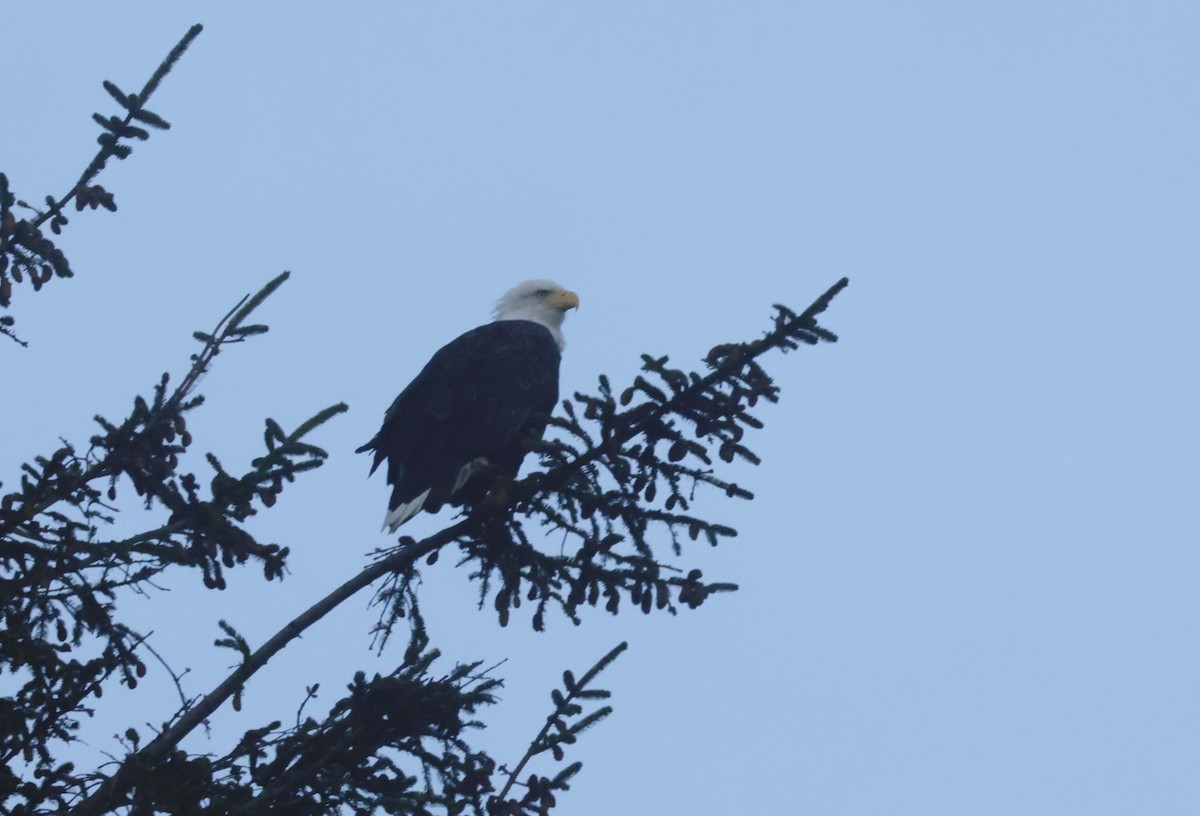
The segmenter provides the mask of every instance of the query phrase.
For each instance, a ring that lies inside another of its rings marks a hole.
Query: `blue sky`
[[[776,301],[802,308],[842,275],[852,280],[824,321],[843,341],[769,361],[785,393],[751,445],[766,461],[733,474],[759,497],[745,506],[711,497],[705,509],[740,529],[737,541],[687,560],[743,589],[675,619],[598,615],[534,636],[524,619],[501,631],[446,559],[428,572],[424,596],[433,636],[456,659],[507,660],[505,698],[480,740],[514,761],[537,729],[562,668],[583,668],[622,638],[632,649],[608,674],[617,713],[577,746],[585,765],[563,812],[1043,814],[1192,813],[1200,806],[1200,656],[1199,392],[1196,384],[1200,186],[1200,9],[1189,3],[291,4],[5,7],[0,168],[26,199],[65,192],[94,149],[93,111],[110,111],[102,78],[134,90],[194,21],[207,27],[152,106],[175,125],[103,175],[121,211],[75,216],[62,241],[78,276],[17,300],[18,327],[32,347],[0,349],[21,398],[3,400],[0,479],[63,437],[84,440],[96,411],[115,417],[164,370],[183,371],[194,330],[210,327],[238,297],[288,268],[294,277],[264,311],[273,333],[222,358],[204,385],[211,403],[191,422],[203,446],[234,462],[256,456],[263,416],[291,425],[342,399],[352,410],[322,430],[330,465],[297,484],[254,530],[293,549],[290,578],[265,587],[247,572],[220,596],[182,582],[130,611],[199,694],[230,662],[209,645],[223,616],[257,642],[359,567],[377,545],[386,489],[352,451],[375,431],[385,406],[439,345],[485,319],[499,294],[522,278],[551,277],[580,292],[584,307],[567,318],[563,392],[591,388],[600,372],[627,381],[644,351],[696,362],[713,343],[757,336]],[[246,714],[221,713],[191,749],[221,751],[225,735],[295,711],[306,683],[321,680],[326,704],[356,668],[381,669],[400,654],[370,655],[365,600],[342,609],[280,657],[248,692]],[[174,692],[164,683],[157,710],[140,695],[97,717],[89,741],[96,752],[129,716],[154,722],[170,713]],[[405,530],[431,533],[439,521],[426,515]]]

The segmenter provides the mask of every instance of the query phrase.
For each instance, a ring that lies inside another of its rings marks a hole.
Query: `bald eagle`
[[[494,311],[494,321],[468,331],[441,348],[388,408],[380,431],[357,452],[373,451],[372,473],[387,460],[387,482],[393,487],[383,527],[393,533],[422,509],[435,512],[445,504],[459,505],[476,501],[486,492],[484,472],[514,477],[531,446],[541,435],[557,401],[560,357],[565,343],[561,330],[566,311],[579,306],[579,296],[550,281],[534,280],[518,284],[500,299]]]

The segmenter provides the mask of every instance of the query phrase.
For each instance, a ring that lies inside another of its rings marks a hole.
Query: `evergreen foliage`
[[[199,467],[186,417],[204,404],[198,382],[227,348],[268,330],[250,319],[288,276],[285,272],[239,303],[209,331],[194,333],[199,347],[178,382],[164,373],[118,422],[96,416],[98,429],[84,448],[67,442],[23,467],[19,485],[0,496],[0,673],[0,809],[13,814],[465,813],[522,816],[548,813],[581,765],[559,766],[579,735],[611,712],[595,679],[626,647],[623,642],[577,678],[568,670],[544,725],[512,768],[473,747],[468,738],[502,681],[475,662],[434,670],[439,653],[430,642],[418,602],[419,568],[450,548],[504,626],[525,602],[536,630],[556,611],[578,624],[588,607],[675,612],[737,587],[709,580],[682,561],[694,541],[716,546],[736,531],[706,517],[697,490],[748,500],[751,493],[717,474],[722,463],[757,460],[745,433],[763,425],[750,411],[780,394],[760,362],[766,353],[837,340],[816,321],[847,281],[840,281],[800,314],[777,305],[769,330],[758,339],[715,346],[697,372],[669,366],[667,357],[643,356],[643,373],[622,390],[601,375],[595,392],[566,399],[539,451],[542,467],[526,478],[501,484],[446,528],[420,541],[405,537],[256,648],[223,620],[217,647],[233,651],[239,664],[222,683],[203,696],[187,697],[179,683],[181,704],[149,735],[129,726],[112,764],[81,769],[61,758],[108,688],[136,688],[155,652],[143,636],[121,621],[120,603],[133,592],[145,592],[162,574],[192,571],[208,590],[223,589],[227,571],[255,564],[268,581],[283,578],[289,548],[257,540],[250,524],[301,474],[321,466],[328,455],[309,438],[347,406],[330,405],[290,432],[267,418],[261,454],[233,469],[208,452]],[[407,622],[407,645],[401,663],[387,675],[354,674],[343,697],[321,715],[301,716],[318,689],[309,688],[293,726],[272,722],[250,729],[221,756],[189,753],[182,742],[225,703],[241,708],[241,690],[268,660],[341,602],[372,586],[380,609],[377,644],[382,649],[399,621]],[[93,182],[110,158],[126,159],[132,143],[170,126],[145,104],[201,29],[195,25],[137,94],[103,83],[123,113],[96,117],[100,149],[68,193],[37,210],[16,199],[0,173],[0,307],[10,310],[15,286],[28,282],[35,292],[50,279],[74,274],[66,256],[42,229],[61,234],[67,207],[116,210],[112,194]],[[118,494],[131,489],[156,522],[134,536],[113,536]],[[10,314],[2,315],[0,332],[19,343]],[[548,766],[546,774],[526,771],[535,760]]]
[[[73,200],[76,211],[103,208],[113,213],[118,209],[113,196],[101,186],[92,183],[112,158],[123,160],[132,154],[131,141],[146,141],[151,129],[166,130],[171,126],[164,118],[146,108],[146,104],[161,82],[203,29],[198,23],[193,26],[168,55],[138,93],[127,94],[109,80],[102,85],[124,112],[105,116],[95,112],[92,117],[103,130],[97,138],[100,148],[68,192],[60,198],[45,196],[45,209],[39,209],[19,200],[10,192],[7,177],[0,172],[0,309],[10,309],[15,285],[27,280],[35,292],[55,277],[68,278],[74,274],[65,255],[41,229],[47,225],[56,236],[68,222],[65,211]],[[0,334],[25,345],[13,331],[14,318],[8,313],[0,316]],[[13,211],[14,206],[31,213],[19,220]]]

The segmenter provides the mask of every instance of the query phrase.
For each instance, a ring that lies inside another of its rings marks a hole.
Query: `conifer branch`
[[[74,274],[67,257],[41,229],[47,224],[56,237],[69,222],[65,209],[73,202],[77,212],[86,208],[116,211],[117,205],[111,193],[93,182],[113,157],[123,160],[131,154],[130,140],[144,141],[149,138],[150,129],[166,130],[171,126],[165,119],[144,107],[161,82],[202,30],[202,26],[196,23],[177,43],[138,93],[128,95],[110,81],[104,81],[103,87],[124,110],[124,115],[103,116],[96,112],[92,117],[103,130],[98,139],[100,147],[71,188],[61,196],[46,195],[44,209],[37,209],[15,198],[9,189],[7,177],[0,172],[0,308],[9,308],[15,285],[27,280],[36,291],[55,277],[68,278]],[[12,315],[2,315],[0,319],[0,335],[8,337],[23,346],[29,345],[14,333]],[[32,217],[17,220],[12,211],[14,204],[34,211]]]
[[[29,677],[8,700],[10,716],[0,726],[0,758],[6,760],[20,753],[44,766],[50,762],[50,740],[71,741],[75,724],[72,719],[114,674],[133,689],[147,670],[137,651],[150,648],[144,638],[117,621],[113,612],[117,589],[126,588],[143,593],[155,576],[171,566],[197,568],[210,588],[224,587],[222,572],[255,557],[263,562],[266,579],[282,577],[287,550],[274,544],[261,544],[235,523],[256,513],[255,501],[268,508],[294,475],[320,465],[328,454],[304,440],[307,434],[347,407],[340,404],[323,410],[289,434],[269,419],[268,453],[254,460],[245,475],[228,474],[212,454],[207,457],[216,471],[208,498],[203,496],[196,475],[179,471],[179,458],[192,443],[183,415],[203,402],[193,390],[223,345],[266,330],[245,325],[244,320],[287,276],[276,277],[256,295],[245,297],[211,333],[201,335],[202,347],[179,386],[169,391],[169,376],[162,376],[150,399],[136,398],[131,416],[117,425],[97,416],[101,429],[83,456],[67,443],[52,455],[26,465],[20,489],[0,498],[0,593],[13,599],[6,607],[8,624],[29,629],[26,640],[0,639],[0,668]],[[126,478],[149,507],[156,502],[172,513],[166,523],[121,540],[104,542],[95,536],[99,524],[113,521],[117,485]],[[73,657],[88,637],[100,641],[100,655],[83,661]],[[47,687],[60,688],[51,698],[43,693]],[[107,481],[107,493],[92,484]]]
[[[409,539],[405,545],[367,567],[290,621],[252,653],[218,685],[186,711],[169,727],[138,751],[126,757],[116,771],[101,783],[91,794],[72,809],[73,816],[96,816],[121,805],[139,775],[173,751],[185,737],[242,688],[273,656],[339,605],[387,574],[409,570],[419,560],[462,534],[471,522],[463,520],[417,543]]]
[[[556,760],[562,761],[564,754],[561,745],[575,743],[575,736],[608,716],[612,711],[610,706],[602,706],[570,725],[569,720],[582,714],[583,710],[577,701],[587,699],[606,699],[611,696],[607,690],[591,688],[591,682],[628,648],[628,642],[622,642],[611,650],[576,681],[571,671],[564,672],[563,683],[566,695],[554,690],[551,696],[555,707],[515,767],[506,773],[507,781],[495,798],[500,807],[507,807],[509,812],[537,808],[537,813],[555,805],[553,790],[569,790],[567,780],[583,766],[576,762],[553,779],[532,776],[524,783],[528,791],[521,801],[509,802],[508,797],[529,762],[538,755],[550,751]]]

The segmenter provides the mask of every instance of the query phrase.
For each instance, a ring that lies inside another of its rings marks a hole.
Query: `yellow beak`
[[[562,290],[552,295],[554,305],[563,311],[574,308],[578,309],[580,305],[580,300],[578,296],[574,291]]]

